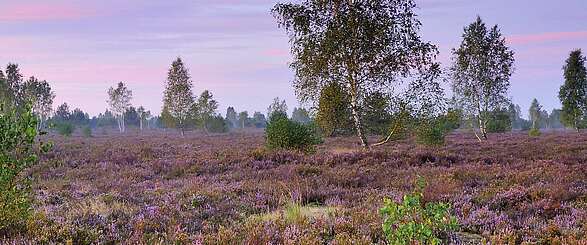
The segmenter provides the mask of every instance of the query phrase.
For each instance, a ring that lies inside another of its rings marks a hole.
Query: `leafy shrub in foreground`
[[[450,205],[445,203],[428,203],[424,205],[421,201],[423,197],[422,190],[425,184],[421,181],[419,181],[417,190],[411,194],[403,196],[403,203],[396,203],[390,199],[384,199],[384,206],[380,211],[384,218],[383,229],[387,241],[391,244],[439,244],[442,242],[441,237],[446,236],[448,232],[456,230],[459,227],[456,218],[450,215]]]
[[[26,221],[31,213],[31,193],[29,180],[21,175],[26,168],[36,163],[38,160],[34,150],[35,139],[38,133],[36,128],[37,124],[37,119],[32,113],[30,109],[21,112],[17,115],[15,111],[4,113],[0,113],[0,151],[0,237],[5,233],[24,225]],[[47,150],[49,145],[43,145],[42,150]]]
[[[305,152],[313,152],[315,145],[322,143],[322,140],[316,131],[314,125],[304,125],[293,121],[287,118],[286,114],[274,113],[271,117],[266,129],[266,144],[269,149],[286,149],[297,150]]]
[[[56,126],[57,132],[61,135],[68,137],[73,133],[74,129],[73,125],[69,123],[61,123],[57,125]]]

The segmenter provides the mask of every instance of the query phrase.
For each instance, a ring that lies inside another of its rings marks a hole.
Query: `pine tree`
[[[561,112],[561,120],[566,126],[571,127],[579,131],[580,123],[584,118],[587,113],[587,74],[585,64],[586,58],[580,49],[571,52],[563,68],[564,72],[565,83],[561,87],[559,93],[559,98],[563,106]]]

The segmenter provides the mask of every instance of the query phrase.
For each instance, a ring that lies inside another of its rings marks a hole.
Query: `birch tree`
[[[52,110],[53,102],[55,95],[47,81],[40,81],[34,77],[32,77],[24,83],[23,87],[25,100],[30,103],[34,114],[38,117],[37,130],[39,130],[43,127],[50,116]]]
[[[510,78],[514,70],[514,52],[510,50],[497,25],[489,30],[479,16],[476,21],[465,28],[462,41],[458,49],[453,49],[453,63],[451,69],[453,93],[457,102],[471,124],[472,128],[478,128],[479,133],[474,129],[478,141],[487,140],[487,126],[493,111],[509,106],[508,90],[510,86]]]
[[[111,111],[113,112],[117,119],[119,130],[121,133],[125,133],[125,113],[131,105],[130,101],[132,100],[132,91],[125,86],[123,82],[119,82],[116,88],[112,87],[109,88],[108,93],[109,97],[108,101],[107,101]]]
[[[539,129],[540,127],[541,126],[537,124],[541,121],[542,114],[541,116],[542,108],[542,107],[537,100],[538,99],[533,99],[531,103],[531,105],[529,109],[529,116],[532,123],[532,129]]]
[[[349,102],[355,130],[363,148],[370,148],[363,127],[362,110],[364,97],[374,91],[389,91],[400,86],[399,84],[418,70],[423,69],[432,62],[437,53],[436,47],[430,43],[422,41],[419,34],[421,25],[415,12],[416,7],[415,0],[335,0],[331,1],[317,0],[303,0],[297,3],[279,3],[272,10],[280,25],[289,35],[293,61],[291,66],[295,73],[294,88],[301,103],[318,101],[321,89],[332,83],[337,83],[349,96]]]
[[[186,127],[191,117],[194,104],[194,100],[192,90],[192,81],[188,71],[181,58],[177,58],[172,64],[168,72],[168,76],[164,93],[164,107],[172,118],[175,126],[179,128],[182,136],[184,136]]]
[[[270,119],[274,113],[278,113],[282,114],[287,115],[288,107],[285,100],[280,100],[279,96],[278,98],[277,96],[269,106],[267,110],[267,114]]]
[[[214,117],[219,106],[217,101],[213,99],[212,93],[205,89],[199,97],[197,101],[194,105],[194,113],[197,121],[203,129],[207,132],[208,130],[208,124],[210,120]]]
[[[137,113],[139,117],[139,122],[140,130],[142,131],[144,127],[142,126],[144,125],[143,122],[145,121],[149,122],[148,119],[149,119],[151,115],[150,116],[150,111],[148,111],[142,106],[141,106],[137,109]]]

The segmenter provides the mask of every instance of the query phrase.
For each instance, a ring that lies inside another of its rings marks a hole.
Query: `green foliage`
[[[300,107],[301,108],[294,108],[293,112],[292,113],[291,120],[292,120],[299,123],[306,124],[310,123],[313,121],[311,120],[309,111],[305,109]]]
[[[85,126],[84,128],[83,126],[82,132],[83,136],[88,138],[92,137],[92,131],[91,127],[87,126]]]
[[[529,136],[533,137],[537,137],[541,135],[541,134],[540,130],[536,128],[532,128],[531,130],[530,128],[528,135],[529,133]]]
[[[514,70],[514,52],[508,47],[505,39],[497,25],[488,28],[481,18],[477,17],[476,21],[465,27],[462,41],[459,48],[453,50],[453,63],[451,70],[453,93],[456,101],[470,120],[474,120],[479,128],[482,138],[486,140],[493,114],[492,112],[509,105],[508,91],[510,86],[510,78]],[[503,131],[505,123],[499,122],[491,126],[498,131]]]
[[[271,118],[273,114],[283,114],[287,115],[288,108],[285,100],[280,100],[279,96],[278,98],[277,96],[270,105],[267,110],[268,110],[268,114],[266,115]]]
[[[238,128],[239,126],[237,115],[238,115],[234,107],[228,107],[227,110],[226,115],[226,119],[229,123],[229,127],[232,128]]]
[[[489,120],[487,123],[487,132],[492,133],[501,133],[511,131],[512,127],[511,116],[507,110],[499,109],[490,113]]]
[[[165,85],[164,98],[164,104],[163,106],[165,114],[164,121],[167,127],[179,128],[182,136],[184,135],[184,132],[190,123],[193,112],[194,103],[194,97],[192,91],[193,84],[187,68],[185,67],[181,58],[177,58],[172,64],[168,72],[167,81]]]
[[[314,125],[306,125],[295,122],[287,118],[287,115],[280,113],[273,113],[265,131],[266,135],[266,144],[269,149],[288,149],[306,152],[313,152],[315,149],[315,145],[322,143],[322,140],[316,131]]]
[[[530,119],[532,122],[532,129],[536,129],[540,128],[540,125],[539,124],[541,120],[541,113],[542,107],[537,100],[537,99],[534,98],[531,103],[531,105],[529,109],[529,113]]]
[[[391,112],[389,111],[390,105],[390,95],[380,92],[373,92],[366,97],[364,102],[363,119],[368,133],[379,135],[383,135],[387,132],[391,118]]]
[[[215,115],[218,108],[218,102],[213,99],[213,94],[206,89],[200,96],[196,102],[193,107],[194,119],[197,125],[198,125],[205,130],[209,132],[208,124]],[[217,131],[220,128],[216,128]]]
[[[443,116],[443,121],[445,129],[445,131],[452,131],[460,128],[462,123],[462,111],[457,109],[449,109],[447,113]]]
[[[437,50],[436,46],[421,39],[420,30],[421,24],[416,13],[416,0],[375,1],[338,1],[305,0],[293,2],[287,1],[276,4],[272,11],[279,24],[289,35],[293,60],[291,66],[295,73],[294,84],[296,94],[302,103],[317,103],[323,89],[335,82],[348,96],[349,109],[354,116],[354,131],[360,139],[362,147],[366,149],[369,145],[361,115],[368,104],[362,103],[372,91],[394,92],[406,82],[433,66]],[[327,127],[325,133],[330,136],[334,127]],[[336,123],[328,119],[321,119],[332,124]]]
[[[259,112],[254,112],[253,117],[253,125],[257,128],[265,128],[267,124],[267,121],[265,117],[266,116]]]
[[[238,121],[241,128],[246,128],[249,123],[249,116],[247,111],[243,111],[238,114]]]
[[[61,135],[68,137],[72,134],[74,130],[74,126],[72,124],[68,123],[60,123],[56,125],[57,132]]]
[[[39,161],[34,148],[36,138],[38,133],[37,128],[37,118],[29,108],[17,115],[15,110],[0,113],[0,155],[0,234],[22,226],[31,213],[31,195],[30,184],[28,178],[23,176],[23,170]],[[48,150],[51,145],[45,144],[41,144],[42,153]]]
[[[561,121],[567,126],[572,127],[578,130],[580,127],[581,122],[587,113],[587,69],[585,66],[586,58],[580,49],[571,52],[569,57],[566,61],[564,68],[564,74],[565,82],[561,87],[559,93],[559,98],[562,104],[561,117]]]
[[[442,244],[441,238],[447,235],[447,233],[458,229],[458,223],[455,217],[450,215],[451,205],[444,203],[431,203],[422,204],[423,195],[422,190],[425,184],[420,178],[418,188],[411,194],[403,196],[403,202],[397,203],[389,199],[384,199],[384,206],[380,211],[384,218],[383,227],[384,233],[389,244]]]
[[[162,126],[165,128],[175,128],[177,125],[177,120],[172,116],[170,112],[166,106],[164,106],[162,110],[161,115],[160,117],[162,122]]]
[[[324,135],[329,137],[332,136],[349,135],[353,133],[353,123],[351,117],[349,98],[348,94],[344,91],[340,85],[336,83],[331,83],[322,89],[318,103],[318,110],[316,118],[316,122],[319,126]]]
[[[218,115],[211,117],[207,119],[206,126],[207,130],[212,133],[223,133],[227,132],[229,128],[228,127],[227,123],[222,116]]]
[[[415,133],[416,137],[416,141],[418,144],[434,146],[440,145],[444,144],[445,140],[446,131],[446,127],[442,119],[436,119],[429,122],[420,122],[418,125]]]
[[[111,111],[112,111],[117,115],[119,130],[122,133],[124,133],[126,129],[125,122],[125,115],[127,111],[131,105],[130,101],[132,100],[132,92],[123,82],[119,82],[116,87],[110,87],[108,91],[108,101],[107,101]]]

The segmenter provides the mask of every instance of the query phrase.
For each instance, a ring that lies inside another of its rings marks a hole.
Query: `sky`
[[[170,64],[180,56],[189,69],[194,83],[194,93],[199,94],[206,89],[211,91],[220,104],[219,112],[224,114],[228,106],[233,106],[239,111],[264,112],[275,96],[285,99],[290,109],[299,106],[292,87],[293,73],[288,66],[291,60],[287,35],[278,26],[270,11],[276,0],[93,0],[0,0],[0,65],[19,63],[22,74],[49,81],[56,93],[55,107],[64,102],[95,115],[106,110],[107,89],[123,80],[133,92],[133,106],[141,105],[157,114],[161,111],[164,84]],[[562,67],[571,50],[579,48],[587,51],[587,0],[417,0],[419,17],[423,24],[421,32],[423,39],[438,45],[440,52],[438,59],[444,67],[450,66],[451,50],[459,45],[464,27],[475,20],[478,14],[489,25],[498,25],[516,54],[516,70],[511,79],[510,93],[514,103],[519,104],[525,112],[534,96],[549,110],[560,107],[557,96],[559,87],[563,82]]]

